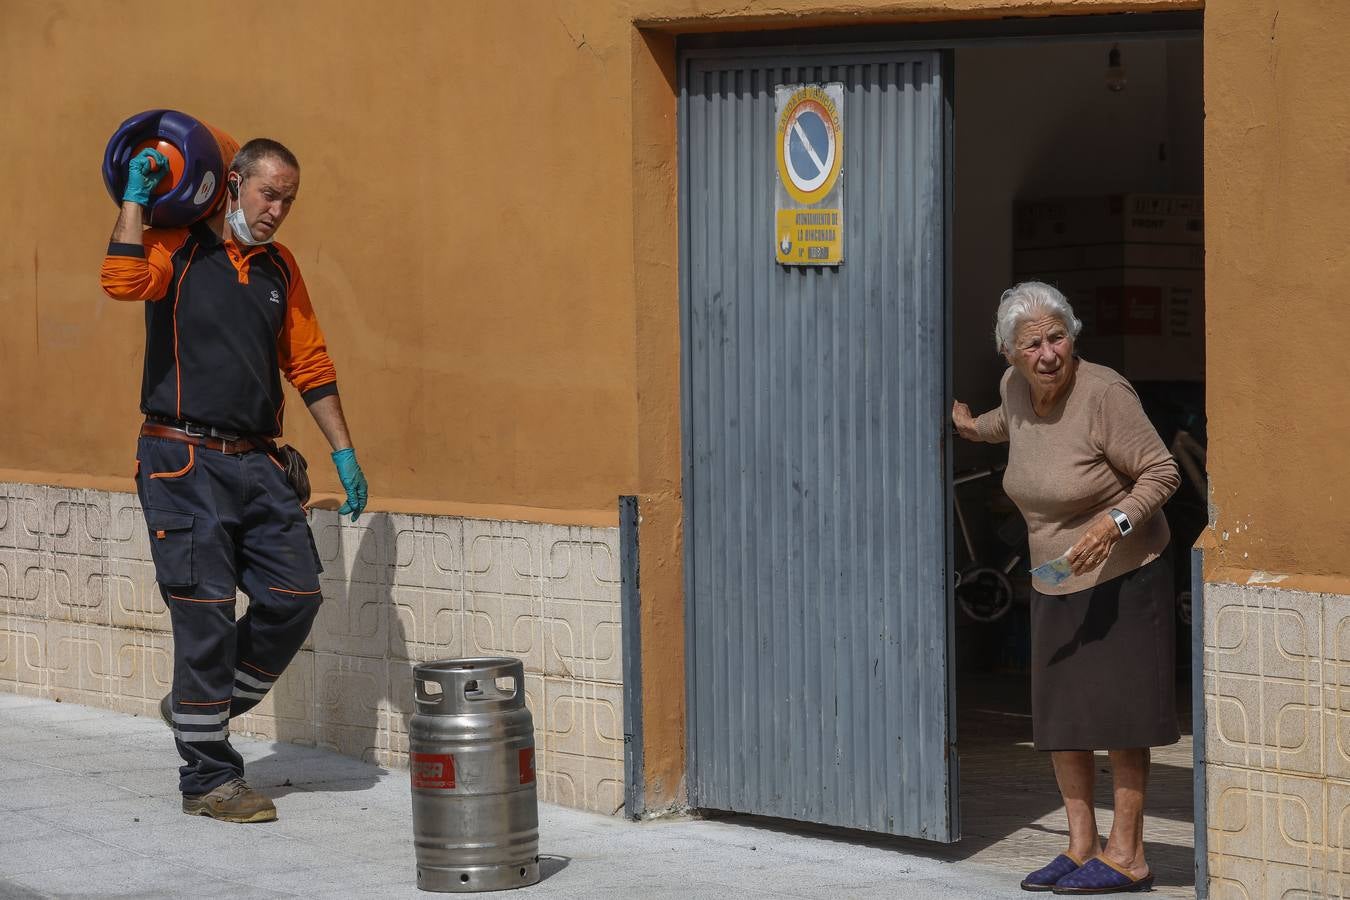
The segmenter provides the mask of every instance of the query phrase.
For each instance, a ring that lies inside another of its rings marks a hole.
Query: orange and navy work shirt
[[[281,435],[284,403],[281,374],[297,389],[307,404],[337,393],[336,374],[298,265],[292,253],[280,243],[241,248],[200,223],[185,229],[147,229],[140,244],[111,243],[101,269],[102,289],[115,300],[146,301],[146,341],[141,410],[148,415],[191,422],[242,434],[270,436]]]

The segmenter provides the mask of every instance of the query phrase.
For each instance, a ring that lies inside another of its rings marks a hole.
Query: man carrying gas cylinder
[[[277,680],[306,638],[321,602],[320,565],[302,504],[307,487],[302,474],[288,479],[285,457],[274,442],[282,430],[282,374],[298,391],[330,444],[347,500],[339,512],[357,519],[367,502],[367,482],[356,459],[338,394],[336,374],[294,255],[273,239],[297,196],[301,171],[294,155],[280,143],[260,138],[242,146],[228,167],[225,201],[214,216],[185,228],[143,230],[145,208],[169,165],[164,155],[148,147],[131,159],[121,209],[101,271],[102,288],[112,299],[146,302],[146,338],[136,481],[148,528],[157,580],[170,613],[174,640],[174,683],[159,708],[177,739],[183,812],[233,822],[274,821],[275,805],[243,780],[243,759],[228,741],[229,719],[255,707]],[[246,613],[235,621],[236,589],[250,598]]]

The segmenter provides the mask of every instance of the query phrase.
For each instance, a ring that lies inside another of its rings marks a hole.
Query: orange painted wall
[[[302,161],[301,195],[279,238],[295,250],[330,342],[345,405],[376,508],[449,511],[584,523],[617,523],[617,496],[636,489],[636,416],[628,68],[629,24],[598,3],[538,4],[534,13],[492,3],[245,2],[189,6],[164,0],[100,3],[13,0],[0,5],[0,62],[5,126],[0,141],[6,241],[0,242],[0,424],[0,467],[10,479],[131,488],[143,328],[140,308],[107,300],[98,287],[98,267],[117,212],[98,175],[104,143],[123,117],[159,105],[188,110],[242,139],[265,134],[289,144]],[[292,393],[287,430],[310,455],[319,490],[337,489],[322,439]]]
[[[1214,565],[1336,578],[1350,591],[1350,369],[1348,285],[1350,275],[1350,124],[1350,60],[1344,50],[1350,31],[1350,4],[1327,0],[1257,0],[1210,4],[1206,14],[1205,44],[1208,399]]]

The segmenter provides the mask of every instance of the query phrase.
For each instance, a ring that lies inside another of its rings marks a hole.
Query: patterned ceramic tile
[[[22,684],[42,686],[47,685],[47,650],[46,639],[48,623],[44,620],[27,619],[17,616],[0,617],[0,684],[8,686]]]
[[[512,656],[522,660],[528,672],[543,673],[545,664],[541,619],[542,601],[538,598],[477,592],[467,596],[464,622],[466,646],[465,654],[469,656]]]
[[[12,522],[16,521],[11,514],[10,510],[11,500],[10,494],[12,485],[0,485],[0,550],[8,548],[12,549],[15,545],[12,530]]]
[[[618,641],[620,628],[618,604],[596,601],[550,600],[546,598],[543,602],[544,615],[540,623],[544,641],[544,674],[617,684],[622,683],[622,663]]]
[[[111,624],[116,629],[150,630],[167,633],[171,631],[171,624],[168,610],[155,577],[154,564],[147,560],[111,557],[108,561],[107,592]]]
[[[307,720],[313,717],[317,707],[316,690],[315,651],[301,650],[275,684],[267,699],[271,703],[273,715],[281,718]]]
[[[543,531],[544,592],[547,597],[561,599],[607,601],[616,596],[619,580],[617,532],[572,527],[548,526]]]
[[[464,623],[463,596],[460,592],[396,586],[391,589],[390,628],[387,656],[392,659],[404,659],[424,662],[464,655],[463,644]]]
[[[545,678],[544,683],[544,701],[548,711],[544,732],[547,749],[589,758],[621,761],[623,748],[622,711],[622,691],[620,686],[593,682],[582,682],[569,679]]]
[[[318,720],[323,723],[364,727],[378,729],[385,724],[382,706],[385,686],[388,682],[387,663],[384,659],[368,659],[337,653],[314,652],[314,671]]]
[[[426,587],[426,566],[430,551],[431,536],[427,533],[421,517],[401,515],[390,515],[388,534],[390,556],[388,578],[394,584],[419,588]]]
[[[1265,885],[1265,896],[1287,900],[1328,900],[1333,896],[1338,897],[1342,896],[1338,888],[1334,894],[1328,893],[1327,886],[1340,880],[1333,875],[1328,879],[1328,873],[1314,868],[1273,863],[1266,863],[1264,875]]]
[[[0,532],[0,545],[13,547],[19,549],[38,550],[51,539],[44,540],[44,506],[48,490],[45,486],[22,484],[9,484],[5,486],[7,493],[7,511],[3,532]]]
[[[49,620],[47,624],[46,661],[49,683],[53,688],[69,691],[78,691],[95,695],[112,693],[111,628]]]
[[[1218,675],[1213,681],[1214,691],[1207,704],[1208,715],[1209,757],[1213,762],[1318,776],[1324,773],[1322,689],[1319,685],[1261,678],[1257,676]]]
[[[0,552],[0,615],[13,615],[32,618],[45,618],[50,595],[51,576],[42,564],[46,555],[38,550],[3,548]]]
[[[367,658],[383,658],[387,646],[390,614],[389,591],[386,586],[357,582],[347,583],[325,577],[323,581],[323,600],[311,632],[311,645],[317,651],[340,652]]]
[[[482,520],[465,520],[463,526],[464,566],[464,588],[471,593],[506,594],[529,597],[542,596],[542,565],[543,527],[516,522],[498,522]]]
[[[51,550],[58,554],[89,556],[108,555],[111,509],[110,495],[105,492],[86,490],[68,490],[52,488],[47,492],[50,504]]]
[[[1213,652],[1212,671],[1222,673],[1259,674],[1267,678],[1283,678],[1301,681],[1320,681],[1322,654],[1322,608],[1320,602],[1308,595],[1262,588],[1236,593],[1238,586],[1213,586],[1216,597],[1206,597],[1206,644]]]
[[[94,537],[107,541],[109,545],[109,554],[125,559],[150,561],[151,557],[148,531],[140,505],[135,495],[115,493],[109,495],[107,531],[101,532],[95,530]]]
[[[11,551],[12,566],[9,572],[7,606],[13,614],[42,618],[46,619],[53,591],[53,582],[49,553],[37,549],[17,548]]]
[[[426,587],[450,590],[463,590],[465,582],[464,549],[464,520],[441,517],[425,518],[427,530],[423,539],[425,543],[424,575]]]
[[[158,701],[169,689],[172,682],[173,662],[172,638],[166,633],[118,628],[110,630],[111,688],[113,694],[123,697]]]
[[[0,614],[16,614],[12,606],[13,593],[15,582],[16,552],[14,548],[0,546]],[[0,510],[5,508],[4,498],[0,498]]]
[[[1323,757],[1327,775],[1342,782],[1350,783],[1350,710],[1326,710],[1323,717],[1324,747]]]
[[[107,556],[94,556],[55,552],[47,555],[51,571],[51,594],[47,607],[48,617],[55,620],[106,626],[111,625],[110,578],[110,562]]]

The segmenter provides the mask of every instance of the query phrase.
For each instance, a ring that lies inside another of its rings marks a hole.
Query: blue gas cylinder
[[[128,162],[144,148],[150,147],[162,152],[169,162],[169,171],[152,194],[146,217],[147,224],[162,227],[183,227],[214,214],[223,201],[226,170],[239,146],[233,138],[199,119],[172,109],[153,109],[136,114],[122,123],[111,137],[105,150],[102,172],[105,185],[114,202],[120,204],[126,187]]]

